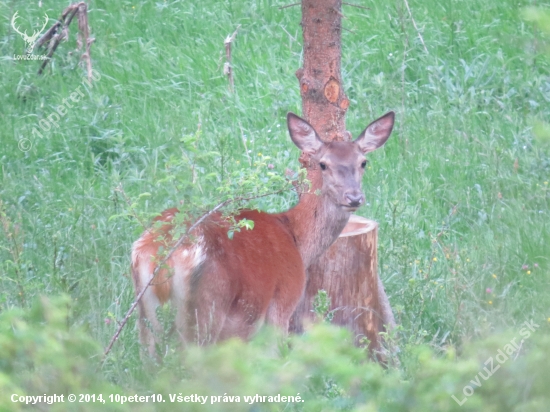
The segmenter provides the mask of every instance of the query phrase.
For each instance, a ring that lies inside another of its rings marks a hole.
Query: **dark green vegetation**
[[[546,410],[550,312],[550,170],[548,128],[542,122],[550,120],[550,87],[547,33],[522,18],[522,10],[533,2],[504,0],[408,1],[429,53],[424,50],[403,1],[363,1],[370,11],[346,6],[343,39],[343,75],[351,104],[346,120],[355,137],[367,123],[392,108],[398,113],[396,130],[385,148],[371,155],[364,183],[369,204],[358,212],[379,222],[379,268],[399,323],[400,367],[384,371],[377,365],[358,362],[363,357],[343,331],[323,326],[295,339],[289,351],[267,330],[249,345],[235,342],[188,352],[185,361],[171,353],[160,371],[144,372],[132,319],[102,368],[99,356],[134,297],[128,270],[131,244],[143,229],[134,212],[145,222],[155,213],[174,205],[196,211],[217,203],[228,194],[274,183],[267,171],[283,175],[286,168],[297,169],[297,152],[289,141],[284,122],[286,111],[300,112],[300,97],[294,72],[300,65],[300,7],[277,9],[285,3],[265,1],[91,1],[92,59],[100,79],[90,87],[84,83],[75,46],[76,26],[72,28],[70,42],[61,44],[44,76],[36,77],[39,62],[13,61],[11,56],[24,53],[25,43],[10,27],[11,16],[19,9],[21,28],[32,31],[29,22],[58,15],[67,2],[45,0],[43,4],[0,0],[0,409],[18,409],[4,394],[83,393],[162,394],[240,395],[241,403],[209,405],[207,410],[281,410],[286,404],[258,404],[252,409],[241,398],[245,395],[301,395],[306,402],[287,406],[287,410],[539,410]],[[520,351],[460,407],[449,396],[463,399],[462,389],[483,369],[485,360],[518,336],[524,320],[541,325]],[[235,94],[230,94],[223,72],[223,40],[241,24],[233,51]],[[84,95],[59,121],[59,127],[45,132],[37,126],[79,87]],[[253,201],[251,206],[274,212],[290,207],[297,198],[289,192]],[[166,404],[132,404],[132,409],[170,408]],[[24,137],[33,145],[25,153],[17,146]],[[107,406],[80,404],[81,408],[106,410]]]

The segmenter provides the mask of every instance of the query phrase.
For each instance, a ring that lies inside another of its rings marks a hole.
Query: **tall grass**
[[[13,54],[24,54],[25,43],[9,26],[14,11],[19,10],[21,25],[37,21],[45,12],[53,18],[67,3],[53,0],[25,3],[0,0],[0,163],[0,195],[3,231],[0,237],[0,312],[29,307],[38,295],[70,295],[69,327],[83,327],[104,347],[134,297],[128,270],[130,245],[143,228],[138,220],[124,217],[133,201],[144,216],[200,199],[211,203],[232,173],[270,156],[275,171],[296,170],[298,153],[289,142],[284,118],[287,111],[300,112],[300,96],[294,73],[301,64],[300,7],[283,8],[282,1],[89,1],[89,18],[93,37],[92,62],[101,79],[89,86],[84,83],[75,41],[76,25],[68,42],[62,43],[43,76],[36,76],[38,62],[12,61]],[[391,108],[398,113],[395,132],[384,149],[372,154],[364,182],[368,204],[358,212],[379,222],[379,270],[401,328],[399,335],[404,369],[415,363],[414,346],[425,343],[442,352],[484,338],[533,318],[547,333],[550,316],[550,186],[549,144],[534,138],[533,125],[550,119],[550,79],[545,34],[521,19],[521,9],[535,2],[503,0],[408,1],[426,47],[426,53],[403,2],[360,2],[367,10],[344,5],[343,76],[351,103],[346,126],[356,136],[366,124]],[[142,373],[136,332],[132,322],[124,331],[102,372],[110,381],[130,388]],[[80,86],[85,96],[60,119],[59,126],[37,138],[31,131]],[[233,50],[235,93],[230,93],[223,72],[223,39],[240,25]],[[256,201],[251,206],[274,212],[290,207],[297,199],[290,193]],[[199,136],[194,154],[181,141],[187,136]],[[22,152],[17,144],[25,137],[33,147]],[[190,184],[194,173],[198,173],[201,185]],[[192,172],[191,156],[199,156]]]

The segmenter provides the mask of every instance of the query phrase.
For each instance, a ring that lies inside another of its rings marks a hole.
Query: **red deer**
[[[141,344],[146,346],[151,356],[156,357],[156,345],[162,333],[162,327],[156,316],[156,308],[171,299],[176,308],[176,329],[184,342],[207,343],[232,337],[249,338],[259,325],[264,321],[287,332],[290,319],[304,291],[308,266],[324,252],[339,236],[350,216],[366,200],[360,186],[366,163],[365,154],[382,146],[390,135],[394,122],[394,112],[389,112],[369,125],[354,142],[323,142],[310,124],[293,113],[287,115],[288,131],[293,142],[302,151],[311,184],[309,192],[301,195],[298,204],[286,212],[269,214],[255,210],[242,210],[235,216],[235,220],[248,219],[254,221],[254,229],[234,233],[233,239],[228,238],[229,223],[219,213],[211,215],[192,232],[193,240],[181,245],[167,261],[167,268],[161,269],[139,303],[139,328]],[[169,209],[156,219],[165,224],[148,230],[134,243],[132,253],[132,273],[136,296],[148,284],[156,265],[155,258],[162,243],[161,238],[170,240],[171,221],[177,213],[177,209]]]

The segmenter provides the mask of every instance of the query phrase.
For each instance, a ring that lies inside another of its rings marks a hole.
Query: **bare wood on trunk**
[[[69,27],[76,14],[78,21],[78,27],[77,50],[85,48],[80,60],[85,61],[88,77],[88,82],[91,83],[93,79],[93,72],[90,53],[90,46],[96,39],[89,36],[88,10],[86,2],[78,2],[70,5],[64,10],[60,18],[35,44],[35,48],[37,48],[48,45],[48,52],[46,58],[42,63],[38,71],[38,75],[42,74],[44,69],[52,57],[62,40],[68,40],[69,32]]]
[[[235,39],[238,31],[241,25],[238,25],[236,29],[231,36],[227,36],[224,42],[225,49],[226,55],[226,61],[224,65],[224,73],[228,79],[230,93],[234,91],[234,81],[233,76],[232,57],[232,53],[231,46]]]
[[[352,140],[345,127],[345,114],[350,102],[343,91],[340,66],[341,62],[341,0],[302,0],[303,53],[304,58],[303,67],[297,70],[296,75],[300,83],[300,90],[302,98],[303,116],[316,130],[321,138],[326,141],[336,140],[341,141]]]

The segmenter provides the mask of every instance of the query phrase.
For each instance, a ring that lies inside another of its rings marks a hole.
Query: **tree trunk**
[[[345,113],[350,103],[341,86],[341,0],[302,0],[303,52],[303,67],[297,70],[296,75],[299,81],[302,100],[302,115],[316,130],[322,139],[326,141],[339,140],[350,140],[350,135],[346,132],[345,123]]]
[[[342,235],[317,261],[308,268],[308,280],[304,296],[291,320],[290,331],[302,333],[304,320],[314,320],[312,309],[313,299],[320,289],[326,290],[331,300],[331,310],[335,311],[333,323],[348,327],[353,331],[356,344],[361,344],[363,336],[368,338],[371,355],[381,360],[386,356],[379,356],[381,348],[379,332],[384,331],[384,325],[395,326],[395,322],[388,299],[377,273],[377,223],[357,216],[352,216]],[[345,129],[345,115],[349,102],[341,85],[341,0],[302,0],[303,57],[303,67],[297,70],[296,75],[299,81],[302,100],[303,116],[315,129],[324,141],[334,140],[345,141],[351,140],[351,134]]]

